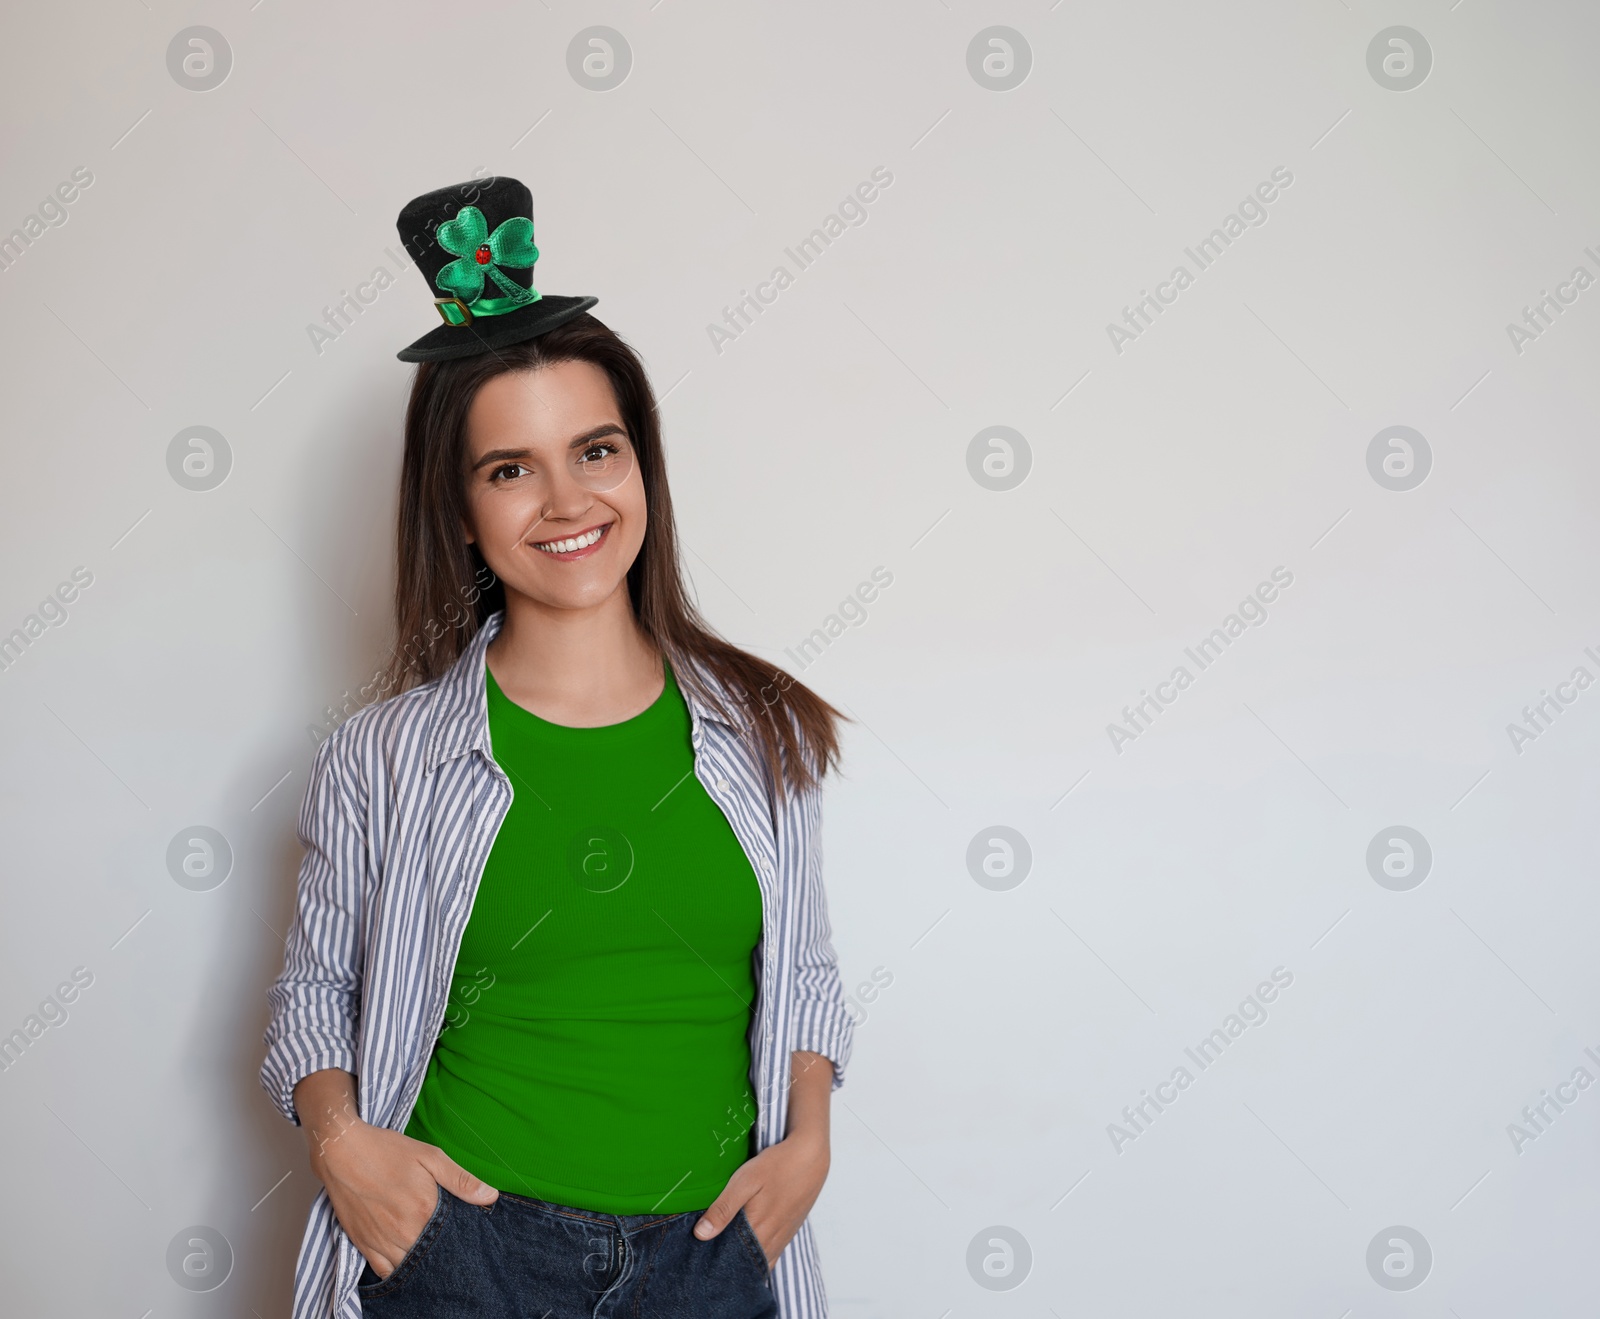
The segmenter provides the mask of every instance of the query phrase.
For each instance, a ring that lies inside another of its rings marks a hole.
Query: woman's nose
[[[565,469],[559,469],[547,478],[543,511],[545,518],[567,518],[581,515],[592,501],[592,494]]]

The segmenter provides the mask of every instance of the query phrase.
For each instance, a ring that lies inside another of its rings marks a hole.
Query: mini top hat
[[[534,244],[531,192],[522,182],[506,176],[471,180],[416,197],[401,210],[397,225],[404,247],[435,294],[434,305],[444,323],[397,353],[399,360],[417,363],[471,356],[535,337],[580,315],[598,302],[596,297],[543,296],[532,287],[532,270],[539,254]]]

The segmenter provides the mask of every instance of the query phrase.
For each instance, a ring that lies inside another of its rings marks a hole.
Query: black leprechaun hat
[[[533,268],[539,254],[534,242],[531,192],[521,181],[507,177],[489,177],[442,188],[411,200],[399,213],[398,228],[403,245],[433,293],[434,306],[443,323],[397,353],[399,360],[411,362],[434,361],[469,356],[530,339],[575,318],[597,303],[597,297],[544,296],[533,287]]]

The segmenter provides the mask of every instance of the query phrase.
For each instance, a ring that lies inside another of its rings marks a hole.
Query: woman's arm
[[[818,1052],[798,1050],[791,1053],[791,1085],[789,1097],[785,1138],[820,1147],[825,1163],[829,1146],[831,1093],[833,1089],[834,1070],[833,1061]]]
[[[824,886],[820,833],[822,788],[816,781],[804,792],[790,792],[775,815],[779,847],[793,891],[785,895],[798,914],[794,962],[796,1004],[785,1136],[741,1166],[696,1225],[696,1235],[705,1240],[720,1233],[742,1207],[770,1262],[774,1262],[804,1221],[821,1190],[829,1168],[829,1110],[832,1091],[841,1086],[853,1039],[853,1021],[845,1002],[830,929]]]
[[[347,749],[351,725],[347,723],[322,742],[316,753],[298,819],[298,837],[305,851],[298,873],[295,904],[280,973],[266,992],[271,1014],[263,1039],[267,1047],[259,1080],[284,1118],[299,1123],[291,1092],[302,1078],[322,1069],[356,1070],[358,1021],[362,986],[362,951],[365,940],[364,918],[370,881],[362,791]]]
[[[306,851],[298,875],[295,910],[281,973],[267,993],[271,1008],[261,1080],[281,1114],[305,1129],[312,1170],[327,1190],[338,1222],[381,1278],[387,1276],[421,1233],[437,1202],[439,1185],[474,1203],[490,1203],[499,1195],[454,1163],[440,1149],[361,1121],[356,1077],[358,1025],[363,977],[364,922],[371,884],[364,792],[349,746],[359,725],[353,720],[334,732],[318,749],[299,819],[299,838]]]
[[[822,788],[819,782],[802,793],[792,793],[780,818],[783,837],[793,849],[799,884],[794,900],[798,913],[796,950],[796,1026],[793,1044],[798,1049],[820,1055],[832,1062],[832,1090],[842,1086],[853,1043],[854,1021],[845,999],[832,938],[823,874],[821,827]]]

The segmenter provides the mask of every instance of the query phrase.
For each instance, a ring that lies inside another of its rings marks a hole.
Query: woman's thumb
[[[476,1177],[441,1152],[430,1169],[437,1182],[459,1198],[470,1203],[485,1205],[493,1203],[499,1197],[499,1191]]]

